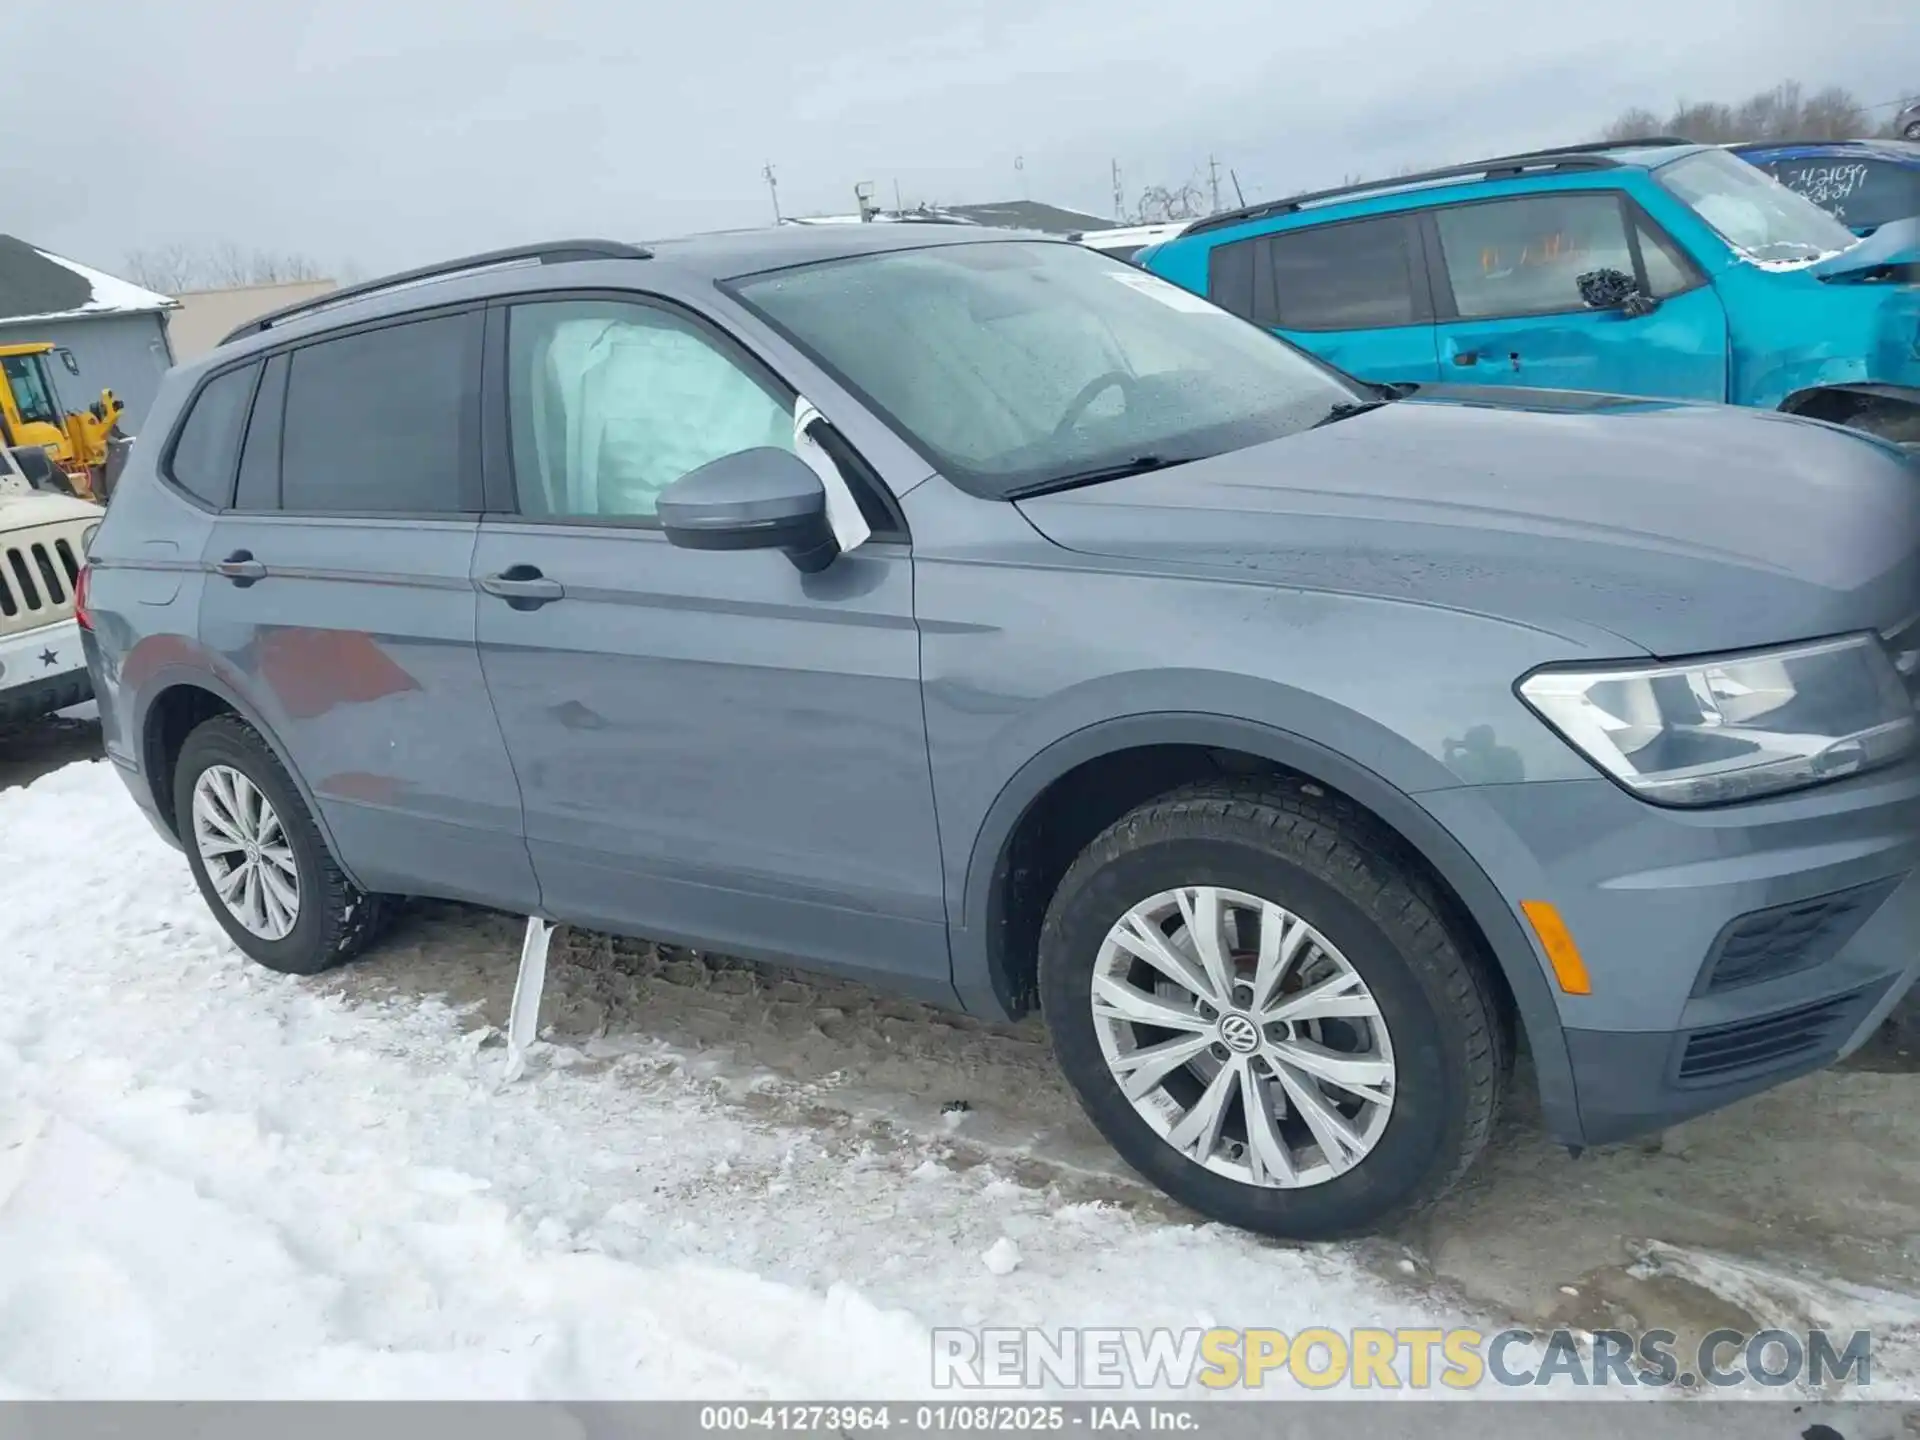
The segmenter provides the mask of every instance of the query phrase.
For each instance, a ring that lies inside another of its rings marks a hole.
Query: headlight
[[[1862,636],[1766,652],[1661,665],[1537,672],[1519,684],[1519,693],[1542,718],[1599,768],[1648,801],[1681,807],[1725,803],[1798,788],[1870,769],[1906,755],[1920,743],[1920,719],[1887,650],[1876,637]]]

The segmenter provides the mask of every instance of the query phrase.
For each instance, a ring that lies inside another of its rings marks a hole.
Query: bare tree
[[[247,250],[231,240],[199,248],[176,243],[127,253],[124,270],[135,283],[163,293],[328,279],[328,270],[312,257],[298,252],[278,252],[261,249]],[[349,262],[345,269],[358,269]]]
[[[1136,224],[1154,224],[1198,218],[1208,213],[1206,194],[1198,183],[1197,176],[1178,186],[1155,185],[1144,188],[1135,204],[1134,212],[1129,218]]]
[[[1664,117],[1644,107],[1631,108],[1606,127],[1601,138],[1609,140],[1665,135],[1711,144],[1747,141],[1827,140],[1859,138],[1874,132],[1868,109],[1851,92],[1839,87],[1827,87],[1807,96],[1799,82],[1787,82],[1734,103],[1681,101]],[[1883,133],[1892,133],[1890,121]]]

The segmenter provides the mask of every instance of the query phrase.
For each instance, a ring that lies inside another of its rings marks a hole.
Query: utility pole
[[[770,161],[763,166],[762,175],[768,187],[772,201],[776,225],[783,223],[777,192],[777,181],[774,167]]]
[[[1219,169],[1217,159],[1210,153],[1208,161],[1209,182],[1211,195],[1211,213],[1218,213],[1221,209],[1221,202],[1219,180]]]
[[[1124,220],[1124,194],[1121,171],[1116,157],[1111,163],[1111,172],[1114,212],[1116,220]]]

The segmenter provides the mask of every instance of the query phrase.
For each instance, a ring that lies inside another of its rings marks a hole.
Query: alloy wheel
[[[1387,1026],[1372,992],[1349,959],[1310,923],[1270,900],[1227,888],[1184,886],[1154,895],[1129,909],[1108,931],[1094,964],[1090,1000],[1098,1041],[1114,1080],[1140,1117],[1169,1145],[1209,1170],[1255,1186],[1291,1189],[1321,1184],[1350,1170],[1373,1151],[1392,1113],[1396,1072]]]
[[[277,813],[263,792],[237,768],[214,764],[201,773],[193,787],[192,825],[195,844],[213,888],[235,920],[251,934],[268,941],[280,941],[292,931],[299,917],[300,893],[298,869],[289,838]]]

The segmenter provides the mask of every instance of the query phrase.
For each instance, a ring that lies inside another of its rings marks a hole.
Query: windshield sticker
[[[1140,292],[1175,310],[1190,313],[1221,314],[1226,313],[1206,299],[1144,272],[1113,272],[1111,278]]]

